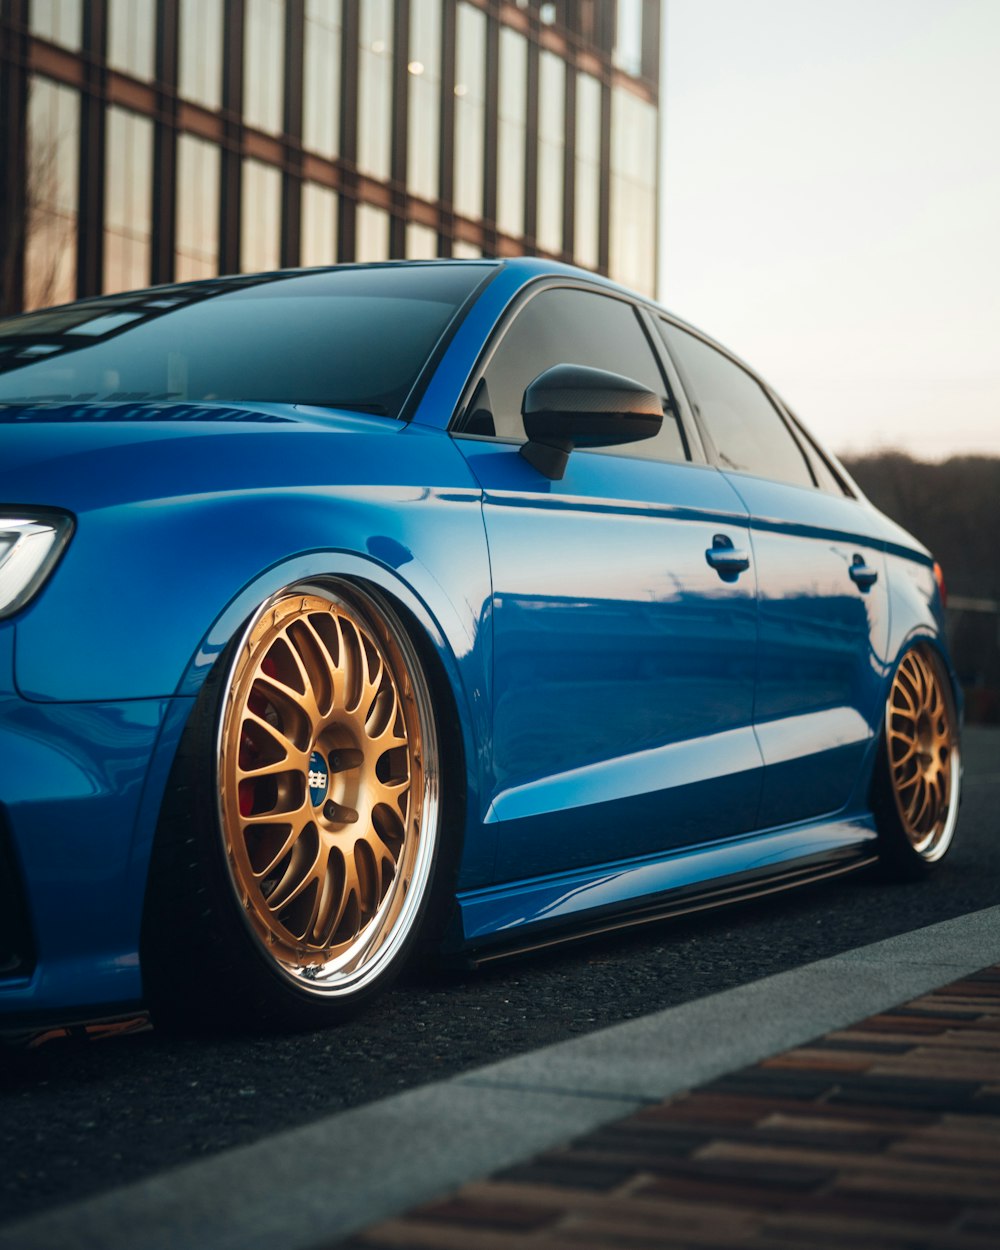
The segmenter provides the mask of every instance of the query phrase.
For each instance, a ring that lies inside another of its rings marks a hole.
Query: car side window
[[[782,400],[780,405],[795,429],[807,455],[814,476],[819,489],[832,495],[851,498],[853,494],[841,476],[833,467],[826,455],[818,446],[809,433],[805,431],[795,415]]]
[[[619,447],[600,448],[598,454],[616,454],[668,461],[686,461],[689,457],[669,388],[633,306],[624,300],[576,288],[546,288],[529,299],[506,329],[475,390],[462,423],[461,432],[523,440],[525,435],[520,405],[527,385],[546,369],[558,364],[579,364],[610,371],[641,383],[660,397],[664,405],[664,421],[660,433],[653,438]]]
[[[815,487],[815,482],[806,457],[779,413],[757,381],[744,369],[697,337],[662,319],[658,323],[677,366],[692,404],[711,438],[723,467],[800,486]]]

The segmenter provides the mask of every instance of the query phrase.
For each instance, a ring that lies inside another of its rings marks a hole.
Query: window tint
[[[550,288],[537,293],[517,314],[497,347],[470,405],[463,428],[466,432],[525,439],[521,410],[523,394],[529,383],[545,370],[557,364],[579,364],[610,371],[642,383],[664,401],[664,427],[655,438],[614,448],[600,448],[602,453],[675,461],[687,459],[683,437],[670,404],[666,384],[652,349],[632,306],[621,300],[578,289]]]
[[[94,400],[267,401],[353,408],[396,417],[437,341],[464,302],[489,271],[486,266],[416,265],[410,267],[356,268],[277,276],[255,276],[165,288],[84,302],[0,321],[0,402]]]
[[[731,360],[696,337],[661,319],[661,328],[680,371],[693,406],[699,414],[716,448],[723,467],[797,485],[814,487],[814,481],[805,457],[776,409],[754,378]]]

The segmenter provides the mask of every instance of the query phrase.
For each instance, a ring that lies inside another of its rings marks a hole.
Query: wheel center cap
[[[320,751],[314,751],[310,757],[308,773],[308,784],[311,802],[316,807],[322,806],[329,791],[329,771],[327,763]]]

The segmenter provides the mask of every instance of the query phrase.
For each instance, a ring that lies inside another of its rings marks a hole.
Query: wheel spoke
[[[400,700],[394,686],[390,686],[378,695],[373,705],[365,727],[374,751],[380,756],[389,749],[406,744]]]
[[[363,835],[363,840],[367,843],[376,861],[387,859],[394,869],[398,856],[398,849],[403,840],[403,831],[401,826],[398,835],[396,850],[390,845],[388,833],[382,831],[373,819],[373,821]],[[395,818],[398,819],[398,812]]]
[[[909,669],[901,668],[898,675],[896,687],[894,691],[894,699],[904,704],[907,711],[911,717],[915,717],[920,704],[920,700],[916,680]]]
[[[263,838],[253,836],[263,831],[270,831],[276,827],[271,822],[247,821],[244,826],[244,840],[250,855],[251,867],[254,877],[261,882],[265,882],[273,873],[288,854],[298,838],[306,821],[303,819],[296,823],[285,827],[289,830],[273,850],[270,846],[266,851],[267,857],[263,867],[259,869],[253,867],[255,857],[250,852],[250,841],[258,842],[263,848],[264,844]],[[271,838],[273,848],[277,839]]]
[[[342,927],[352,910],[360,920],[361,911],[360,888],[354,855],[353,852],[344,857],[344,879],[337,905],[325,927],[331,936],[332,940],[336,941]],[[349,937],[354,937],[357,930],[352,924],[353,931]]]
[[[258,780],[266,777],[281,776],[292,772],[301,773],[303,765],[303,759],[298,759],[293,762],[287,758],[275,762],[244,768],[237,765],[236,771],[237,777],[241,780]]]
[[[400,797],[406,792],[410,784],[410,779],[406,777],[396,779],[391,779],[387,781],[382,781],[376,778],[371,785],[375,803],[397,804]]]
[[[273,697],[293,706],[297,714],[304,717],[311,727],[320,719],[320,712],[312,692],[311,686],[307,685],[305,690],[301,692],[274,676],[262,672],[258,678],[259,684]]]
[[[343,647],[341,665],[344,675],[343,693],[341,698],[342,706],[349,712],[356,712],[362,700],[365,676],[364,665],[364,650],[359,632],[355,624],[350,621],[341,621],[340,626]]]
[[[312,929],[313,942],[319,947],[329,946],[334,932],[338,908],[342,907],[345,899],[345,881],[344,858],[338,848],[331,848],[324,873],[317,896],[317,906]]]
[[[247,708],[244,713],[244,722],[252,725],[269,738],[282,750],[284,760],[289,761],[301,757],[302,752],[295,741],[284,732],[282,728],[261,717],[251,709]]]
[[[292,847],[288,865],[283,875],[271,894],[266,897],[267,906],[276,915],[283,911],[298,898],[320,875],[320,864],[327,851],[319,839],[309,839],[308,831],[316,829],[310,822],[301,830]],[[306,844],[314,841],[312,846]]]
[[[333,685],[326,650],[307,620],[303,618],[291,623],[286,631],[290,649],[297,664],[305,685],[305,693],[303,697],[303,706],[315,724],[329,713],[333,700]]]
[[[901,731],[890,726],[888,732],[888,742],[891,758],[896,762],[901,762],[905,758],[918,753],[919,746],[916,735],[907,730]]]
[[[913,819],[913,825],[915,830],[920,833],[926,832],[926,818],[931,806],[931,787],[926,779],[921,778],[918,785],[919,803],[915,805],[915,813]]]
[[[904,765],[915,759],[917,754],[917,747],[914,741],[910,740],[906,742],[905,748],[900,754],[893,748],[890,753],[890,759],[893,770],[898,774]]]

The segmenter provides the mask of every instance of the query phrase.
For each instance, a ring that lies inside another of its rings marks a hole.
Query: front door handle
[[[707,563],[725,579],[734,578],[740,573],[748,569],[750,564],[750,556],[746,550],[735,548],[731,539],[727,535],[717,534],[713,537],[713,545],[705,553]]]
[[[868,565],[860,554],[856,554],[849,570],[849,575],[855,583],[862,591],[866,591],[878,580],[878,570]]]

